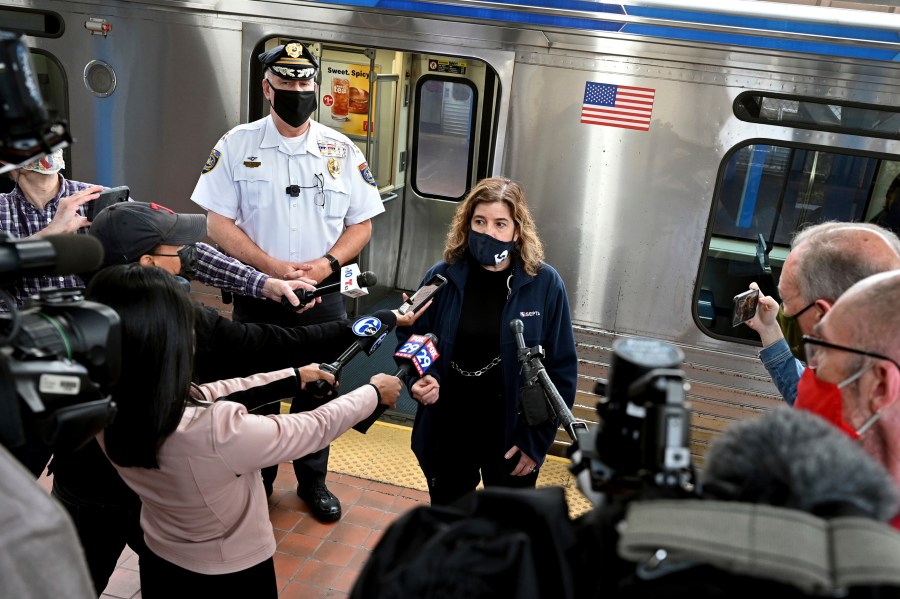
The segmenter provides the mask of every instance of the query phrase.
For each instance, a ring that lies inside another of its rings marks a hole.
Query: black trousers
[[[513,488],[534,488],[538,475],[538,471],[522,476],[513,476],[509,474],[519,462],[520,453],[509,459],[504,459],[502,453],[497,459],[485,461],[480,465],[471,461],[453,464],[447,463],[437,465],[426,474],[427,482],[432,505],[450,505],[477,488],[479,481],[483,481],[485,487],[498,486]]]
[[[277,302],[235,295],[233,317],[237,322],[262,323],[289,326],[317,324],[346,318],[346,311],[343,297],[339,293],[322,296],[322,303],[299,315],[286,309]],[[298,484],[302,486],[308,486],[315,483],[324,483],[327,467],[330,447],[293,461],[293,467]],[[312,410],[318,405],[317,400],[309,394],[303,392],[292,400],[290,413],[297,413]],[[262,478],[267,485],[272,485],[277,475],[277,466],[262,468]],[[281,408],[277,402],[254,411],[257,414],[278,414]]]
[[[226,574],[212,575],[201,574],[179,567],[147,550],[140,558],[140,573],[141,595],[146,599],[164,599],[204,597],[212,597],[223,598],[227,597],[265,599],[277,599],[278,593],[273,558],[271,557],[261,563],[241,571]]]
[[[147,552],[140,523],[141,502],[135,494],[133,501],[125,503],[96,503],[82,500],[67,492],[65,488],[54,480],[52,494],[63,506],[72,518],[82,546],[93,584],[98,596],[104,591],[115,568],[119,558],[127,543],[139,556]]]

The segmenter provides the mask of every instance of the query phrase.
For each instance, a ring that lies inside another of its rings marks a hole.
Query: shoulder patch
[[[376,182],[366,162],[361,162],[358,166],[359,171],[361,175],[365,182],[374,187],[378,187],[377,186]]]
[[[216,167],[221,156],[221,152],[217,149],[213,148],[202,170],[201,175],[206,174],[210,172]]]

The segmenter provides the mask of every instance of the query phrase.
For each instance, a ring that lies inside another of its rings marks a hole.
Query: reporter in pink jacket
[[[317,364],[202,385],[191,384],[194,310],[187,294],[171,275],[161,270],[133,264],[108,268],[96,275],[88,288],[88,298],[115,308],[122,320],[122,375],[111,391],[119,410],[115,420],[97,439],[120,475],[142,500],[141,522],[148,550],[139,557],[142,597],[188,596],[277,597],[273,555],[276,547],[259,468],[298,458],[320,449],[373,412],[379,402],[394,407],[401,388],[398,378],[378,373],[368,384],[341,396],[310,412],[258,417],[246,408],[293,396],[308,383],[321,378],[333,383],[333,376],[318,369]]]

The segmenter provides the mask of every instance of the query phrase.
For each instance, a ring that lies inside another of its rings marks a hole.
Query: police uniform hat
[[[269,69],[281,78],[291,80],[306,80],[314,78],[320,66],[310,50],[297,40],[289,40],[288,42],[258,55],[258,59],[265,69]]]

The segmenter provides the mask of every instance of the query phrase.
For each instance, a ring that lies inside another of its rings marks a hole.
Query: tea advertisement
[[[370,127],[368,118],[370,103],[374,109],[374,98],[369,98],[369,66],[336,62],[324,62],[322,66],[321,101],[319,121],[349,136],[365,136]],[[379,69],[376,65],[376,74]]]

